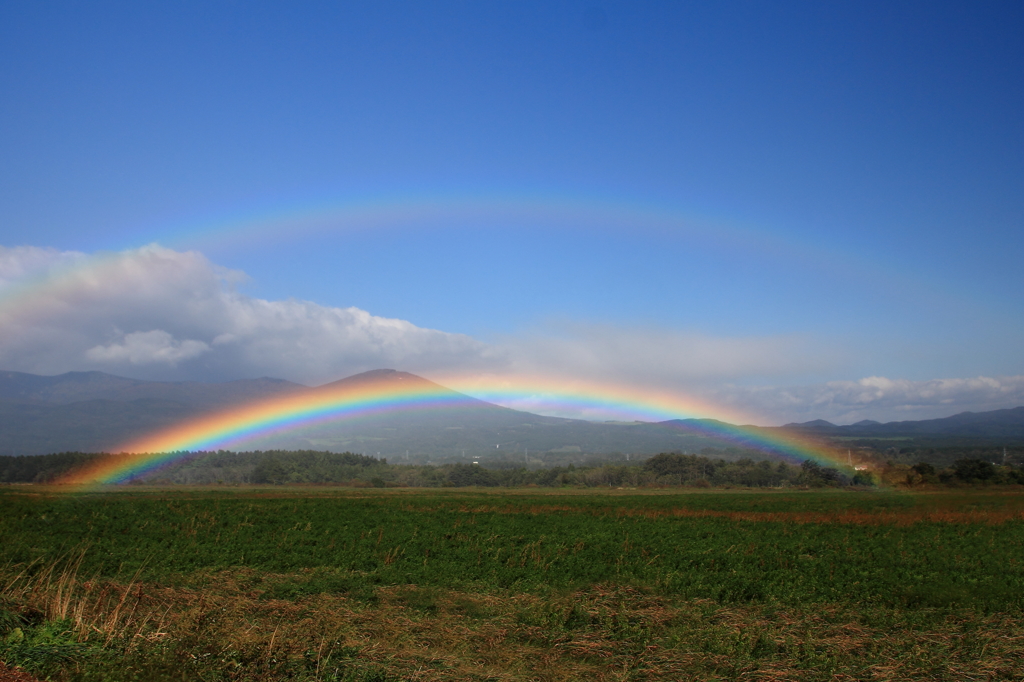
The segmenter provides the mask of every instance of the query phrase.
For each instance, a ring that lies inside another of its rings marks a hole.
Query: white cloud
[[[0,247],[0,294],[7,287],[11,287],[30,279],[42,277],[79,262],[86,257],[83,253],[71,251],[59,251],[51,249],[28,246],[18,247]]]
[[[197,252],[180,252],[154,245],[119,253],[93,256],[33,247],[0,248],[0,369],[48,374],[93,369],[140,378],[220,380],[269,376],[315,385],[371,369],[389,367],[432,376],[474,373],[578,378],[682,393],[760,417],[757,423],[772,424],[821,418],[844,424],[867,418],[883,421],[940,417],[966,410],[977,411],[1024,405],[1024,376],[914,381],[877,377],[795,386],[790,384],[841,372],[845,350],[801,336],[717,337],[662,329],[563,324],[488,344],[463,335],[419,327],[407,321],[376,316],[356,307],[338,308],[295,299],[272,301],[247,296],[235,287],[246,275],[217,266]],[[749,387],[754,380],[767,386]]]
[[[46,374],[93,368],[148,378],[218,380],[267,375],[315,384],[374,368],[393,367],[415,372],[491,371],[570,376],[664,387],[741,378],[787,376],[827,362],[825,355],[815,356],[801,338],[720,338],[656,329],[626,329],[594,325],[559,325],[517,338],[506,337],[490,345],[463,335],[423,328],[403,320],[378,317],[356,307],[336,308],[299,300],[270,301],[247,296],[234,287],[246,275],[217,266],[198,253],[176,251],[153,245],[116,254],[95,256],[27,247],[0,250],[0,277],[32,282],[32,272],[43,275],[41,283],[13,289],[6,301],[0,286],[0,315],[6,334],[0,346],[0,367]]]
[[[301,300],[268,301],[241,294],[233,285],[246,276],[215,265],[197,252],[179,252],[154,245],[115,254],[94,256],[27,247],[0,250],[0,368],[49,374],[74,370],[95,369],[145,378],[219,380],[268,375],[315,385],[373,368],[394,367],[423,372],[439,368],[470,367],[493,362],[495,351],[467,336],[418,327],[407,321],[379,317],[354,307],[336,308]]]
[[[202,341],[190,340],[178,341],[164,330],[153,330],[146,332],[137,332],[121,335],[122,339],[118,342],[105,345],[98,345],[86,351],[85,355],[87,359],[102,363],[122,363],[126,361],[133,365],[160,363],[173,366],[181,361],[196,357],[210,350],[209,346]]]
[[[1024,376],[954,378],[917,381],[872,376],[855,381],[835,381],[822,384],[796,387],[763,387],[757,388],[727,387],[714,392],[721,402],[758,414],[771,415],[772,423],[799,422],[820,418],[842,424],[868,419],[880,421],[894,421],[939,418],[966,411],[978,412],[1024,405]]]
[[[812,346],[808,340],[797,336],[723,337],[654,328],[621,328],[604,325],[573,324],[549,328],[520,338],[506,338],[501,343],[513,371],[529,374],[544,373],[583,377],[593,381],[611,381],[665,388],[704,386],[729,381],[813,375],[835,365],[839,356],[837,350]]]

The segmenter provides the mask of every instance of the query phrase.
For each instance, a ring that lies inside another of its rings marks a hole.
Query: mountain
[[[442,406],[370,415],[298,428],[247,443],[247,449],[269,449],[350,451],[402,461],[423,461],[456,458],[485,457],[527,462],[541,453],[570,461],[584,453],[632,453],[647,454],[675,450],[694,451],[723,444],[713,438],[647,423],[602,423],[542,416],[499,406],[458,393],[410,373],[378,369],[312,388],[270,378],[213,384],[197,382],[152,382],[119,377],[99,372],[74,372],[51,377],[14,372],[0,372],[0,454],[41,454],[64,451],[116,451],[122,444],[209,412],[243,402],[282,396],[334,392],[370,383],[417,386],[451,398]]]
[[[570,459],[583,453],[636,453],[651,454],[671,450],[694,450],[721,444],[710,438],[663,428],[651,423],[603,423],[543,416],[496,405],[464,395],[412,374],[390,370],[374,370],[312,389],[316,392],[358,387],[365,383],[402,385],[423,388],[434,394],[447,396],[450,400],[440,407],[385,413],[297,429],[276,438],[261,440],[261,448],[306,448],[336,451],[347,450],[368,455],[386,457],[393,461],[419,461],[469,457],[483,457],[527,462],[530,454],[551,453]]]
[[[62,404],[48,404],[0,400],[0,455],[42,454],[65,451],[81,451],[85,452],[114,451],[119,445],[158,430],[200,415],[203,410],[173,401],[146,399],[123,401],[99,399]]]
[[[0,372],[0,455],[80,451],[114,451],[125,443],[214,411],[247,402],[291,395],[316,395],[371,384],[422,388],[449,399],[412,410],[377,413],[301,427],[246,443],[246,449],[268,449],[349,451],[401,461],[428,461],[484,457],[525,463],[543,454],[545,461],[570,461],[584,454],[631,453],[645,455],[677,450],[694,453],[708,447],[725,448],[736,444],[714,437],[716,420],[675,420],[659,423],[609,423],[547,417],[495,405],[456,392],[412,374],[388,369],[370,371],[314,388],[269,378],[218,383],[141,381],[97,372],[73,372],[56,376],[40,376],[16,372]],[[982,413],[964,413],[943,419],[882,424],[866,421],[841,427],[822,420],[784,426],[782,430],[806,434],[813,439],[959,437],[979,440],[992,439],[1024,440],[1024,409],[1020,408]],[[777,432],[779,427],[749,427],[766,436]]]
[[[793,423],[784,425],[782,428],[787,429],[793,429],[807,431],[812,431],[829,432],[837,428],[833,423],[819,419],[799,424]]]
[[[949,437],[1024,440],[1024,406],[978,413],[966,412],[943,418],[924,420],[881,423],[870,420],[864,420],[848,426],[838,426],[819,420],[798,424],[787,424],[784,428],[794,431],[812,432],[817,434],[838,437],[884,438],[905,437]]]
[[[155,382],[130,379],[99,372],[72,372],[55,376],[42,376],[17,372],[0,372],[0,454],[41,454],[68,450],[91,451],[112,450],[123,444],[152,432],[209,412],[252,401],[310,390],[303,386],[286,381],[268,378],[217,383],[187,382]]]
[[[279,379],[264,378],[217,383],[187,382],[161,382],[130,379],[99,372],[71,372],[54,376],[43,376],[9,371],[0,373],[0,400],[45,404],[68,404],[91,400],[127,401],[142,400],[172,401],[199,408],[216,409],[251,401],[308,389],[304,386]]]

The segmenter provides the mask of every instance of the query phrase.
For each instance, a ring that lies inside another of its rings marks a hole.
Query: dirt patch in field
[[[640,516],[655,518],[668,516],[701,518],[716,517],[747,521],[831,524],[882,525],[897,525],[904,526],[924,522],[933,522],[963,524],[1001,524],[1009,521],[1024,520],[1024,511],[1003,509],[987,511],[933,511],[915,510],[881,511],[799,512],[732,512],[677,509],[664,512],[653,510],[626,511],[625,516]]]
[[[678,517],[693,518],[722,518],[739,521],[764,522],[781,522],[811,524],[893,525],[906,526],[924,522],[962,524],[985,524],[996,525],[1012,521],[1024,520],[1024,508],[1001,508],[986,510],[905,509],[901,510],[845,510],[830,512],[761,512],[704,510],[683,508],[669,509],[634,509],[618,507],[591,509],[567,505],[541,505],[519,506],[479,505],[458,507],[458,511],[467,513],[531,514],[535,515],[567,513],[614,516],[621,517],[666,518]]]

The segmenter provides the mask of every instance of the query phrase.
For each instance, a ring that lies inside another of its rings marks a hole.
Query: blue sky
[[[9,318],[1,368],[46,373],[91,368],[145,378],[218,380],[270,374],[315,384],[387,362],[428,375],[472,366],[482,371],[562,373],[703,394],[777,421],[793,418],[907,418],[1022,404],[1024,201],[1024,8],[1018,3],[363,3],[0,3],[0,267],[5,286],[64,261],[115,252],[127,261],[158,257],[138,249],[158,243],[163,264],[129,304],[113,289],[90,299],[90,317]],[[217,298],[246,321],[270,308],[260,334],[278,337],[278,356],[243,345],[244,325],[220,326],[185,302]],[[409,325],[411,337],[385,322],[322,322],[350,307]],[[286,315],[257,302],[312,305]],[[209,288],[181,295],[186,280]],[[978,393],[978,376],[998,386]],[[901,391],[878,388],[881,376]]]

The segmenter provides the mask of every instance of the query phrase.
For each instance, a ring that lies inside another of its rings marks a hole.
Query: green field
[[[0,658],[64,679],[1021,679],[1024,675],[1024,494],[970,489],[918,494],[871,492],[596,492],[347,490],[327,489],[138,490],[75,495],[37,487],[12,487],[0,493],[4,596],[8,625]]]

